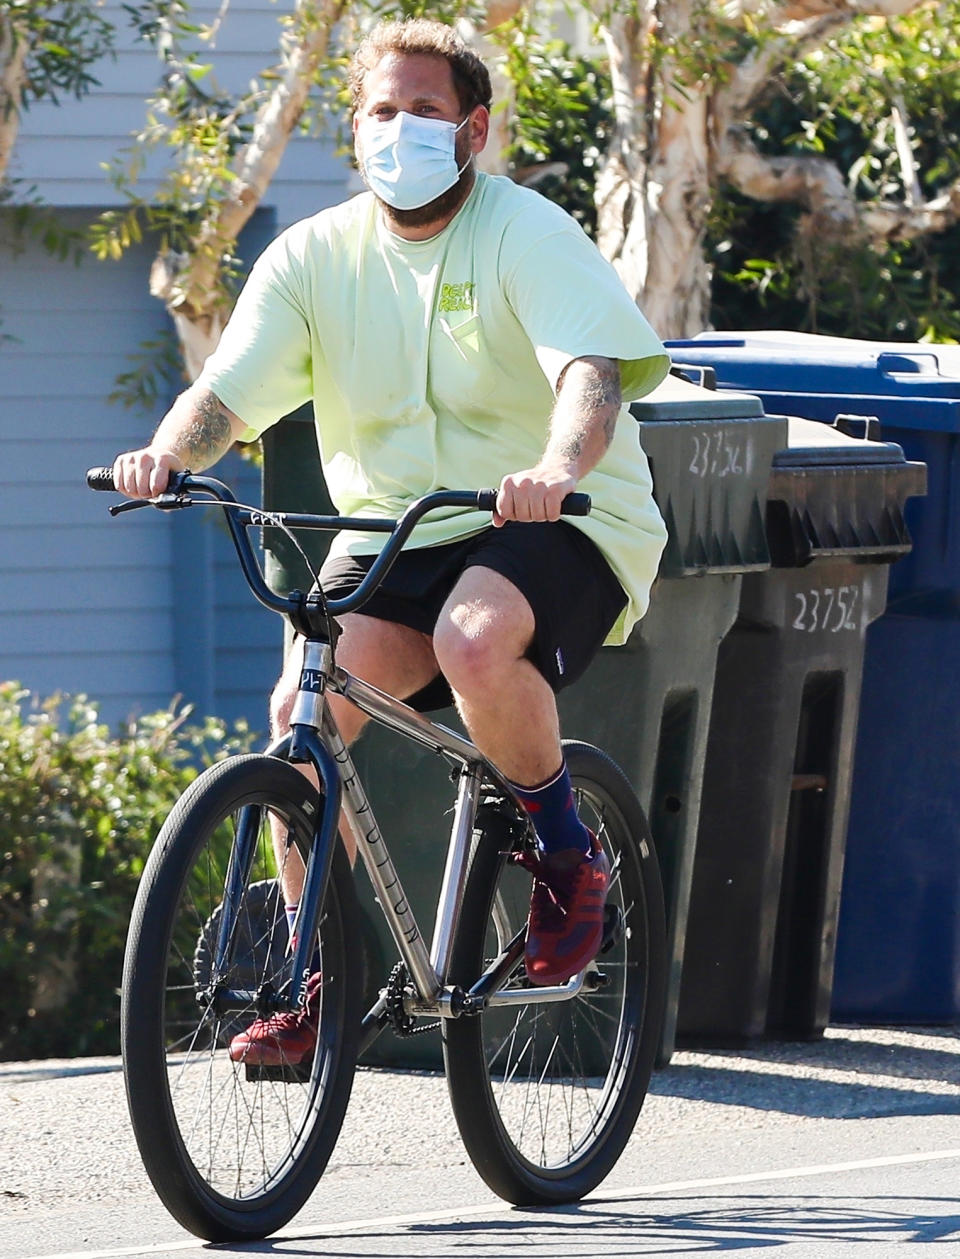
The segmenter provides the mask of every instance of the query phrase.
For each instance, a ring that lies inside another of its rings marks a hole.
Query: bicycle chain
[[[418,1024],[416,1018],[407,1012],[404,1007],[404,998],[409,979],[405,964],[401,960],[392,969],[384,991],[386,1012],[395,1035],[403,1037],[429,1032],[441,1026],[439,1021],[423,1025]]]

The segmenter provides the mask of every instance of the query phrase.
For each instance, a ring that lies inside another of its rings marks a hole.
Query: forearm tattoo
[[[233,440],[233,432],[230,421],[219,400],[211,391],[206,391],[193,401],[192,412],[182,435],[182,451],[185,462],[196,470],[201,470],[216,462],[229,448]]]
[[[619,362],[608,359],[579,360],[582,365],[574,377],[565,373],[552,423],[554,449],[565,458],[577,459],[581,456],[592,438],[599,433],[602,438],[602,453],[610,446],[622,404]]]

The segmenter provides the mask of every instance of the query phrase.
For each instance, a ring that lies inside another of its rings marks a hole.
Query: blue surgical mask
[[[358,129],[358,158],[367,184],[378,198],[397,210],[411,210],[423,207],[453,186],[470,160],[458,169],[455,153],[455,138],[468,119],[458,125],[444,120],[422,117],[399,110],[388,122],[364,121]]]

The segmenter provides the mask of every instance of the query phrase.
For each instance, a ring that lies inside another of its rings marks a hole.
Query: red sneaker
[[[516,860],[533,874],[534,882],[527,928],[525,963],[528,979],[536,985],[551,986],[565,983],[587,965],[598,954],[603,938],[604,910],[610,874],[609,862],[596,837],[591,835],[591,853],[586,855],[575,848],[549,854],[519,854]]]
[[[265,1020],[258,1019],[231,1040],[228,1051],[231,1060],[249,1065],[270,1067],[295,1065],[311,1058],[316,1045],[319,1011],[319,997],[322,984],[321,973],[313,972],[307,981],[303,1007],[299,1010],[276,1014]]]

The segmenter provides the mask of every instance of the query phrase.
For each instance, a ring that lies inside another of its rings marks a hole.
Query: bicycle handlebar
[[[461,491],[438,490],[417,499],[396,519],[353,517],[260,511],[239,504],[230,489],[218,480],[186,471],[172,475],[166,491],[152,499],[130,499],[109,509],[112,515],[146,506],[170,511],[213,500],[222,506],[241,567],[252,592],[261,604],[278,613],[296,616],[303,608],[303,596],[298,592],[282,597],[269,588],[246,531],[250,526],[314,529],[336,531],[348,529],[386,533],[390,535],[367,574],[351,594],[325,602],[331,617],[358,610],[371,597],[386,576],[414,527],[426,513],[445,507],[459,507],[491,512],[495,509],[497,489]],[[99,467],[88,470],[85,481],[91,490],[116,492],[112,468]],[[561,504],[561,514],[584,516],[591,511],[590,495],[579,492],[568,494]],[[193,492],[209,495],[207,499],[191,498]]]

